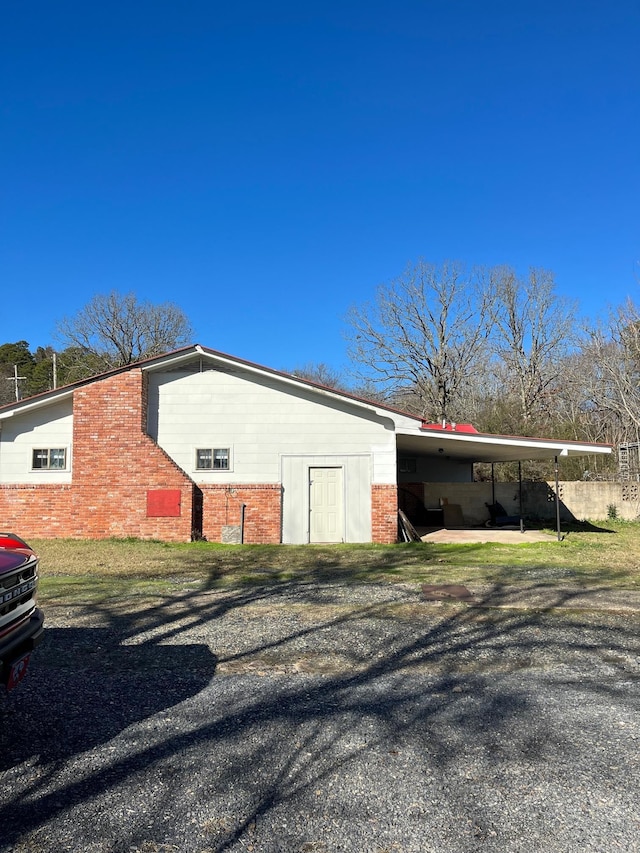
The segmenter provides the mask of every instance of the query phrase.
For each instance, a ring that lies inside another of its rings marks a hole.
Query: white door
[[[341,467],[314,467],[309,469],[310,481],[310,498],[309,502],[310,518],[309,528],[310,532],[309,542],[314,543],[332,543],[344,541],[343,475]]]

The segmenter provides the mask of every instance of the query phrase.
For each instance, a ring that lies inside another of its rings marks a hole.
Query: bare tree
[[[189,342],[191,331],[190,323],[180,308],[169,302],[158,304],[138,300],[134,293],[123,294],[113,291],[108,294],[95,295],[74,317],[65,317],[57,325],[58,336],[66,347],[95,358],[99,371],[121,366],[169,351]]]
[[[590,379],[590,395],[595,408],[608,415],[610,421],[618,421],[618,440],[629,442],[640,442],[640,311],[630,298],[626,303],[611,312],[606,326],[590,330],[588,342],[584,345],[584,351],[591,364]]]
[[[347,390],[347,386],[345,381],[340,372],[323,362],[307,362],[306,364],[299,366],[288,372],[301,379],[306,380],[331,388],[339,390]]]
[[[72,383],[103,372],[109,367],[103,355],[75,346],[69,346],[56,354],[56,382],[58,386]]]
[[[322,362],[309,362],[292,370],[285,371],[301,379],[305,380],[376,403],[391,405],[398,402],[369,383],[361,384],[354,384],[349,381],[349,377],[338,370]]]
[[[543,420],[551,420],[562,373],[563,358],[575,343],[575,307],[555,293],[554,275],[547,270],[532,268],[526,278],[520,278],[510,266],[493,267],[486,272],[488,288],[492,294],[490,313],[493,326],[491,334],[491,346],[498,359],[498,369],[506,392],[510,388],[518,401],[522,428],[530,431]]]
[[[438,420],[459,419],[461,397],[466,386],[473,381],[475,369],[487,332],[488,295],[475,271],[469,274],[459,262],[445,262],[440,266],[420,261],[392,283],[378,287],[376,302],[352,307],[347,315],[350,357],[356,365],[356,375],[361,381],[373,383],[396,398],[412,399],[416,402],[410,406],[424,416]]]

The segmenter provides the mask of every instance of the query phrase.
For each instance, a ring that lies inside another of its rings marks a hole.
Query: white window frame
[[[232,448],[229,446],[212,446],[208,447],[199,447],[195,448],[195,453],[194,470],[199,473],[210,473],[215,474],[228,472],[232,470]],[[215,467],[216,453],[226,453],[227,463],[226,467]],[[200,453],[210,453],[211,463],[211,467],[205,467],[199,466]]]
[[[31,449],[31,471],[36,472],[60,472],[69,470],[68,462],[69,454],[69,448],[65,446],[52,447],[34,446]],[[52,454],[62,452],[64,465],[60,466],[51,466]],[[35,463],[36,453],[41,454],[46,453],[47,465],[36,466]]]

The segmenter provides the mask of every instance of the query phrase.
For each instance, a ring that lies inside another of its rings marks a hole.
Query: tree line
[[[352,369],[341,373],[320,362],[287,369],[301,377],[386,403],[434,422],[471,422],[482,432],[619,444],[640,443],[640,310],[631,299],[609,311],[598,323],[580,320],[577,305],[557,293],[553,272],[533,267],[523,275],[509,266],[471,267],[451,260],[438,265],[423,260],[409,266],[399,278],[379,286],[372,301],[352,306],[346,318],[346,336]],[[75,316],[63,318],[54,329],[60,347],[39,347],[32,353],[26,340],[0,345],[0,403],[4,404],[189,344],[192,330],[187,316],[173,302],[157,304],[138,300],[135,295],[113,292],[93,297]],[[593,458],[588,473],[582,460],[565,463],[564,477],[609,476],[616,468],[616,458]],[[529,466],[528,476],[549,475],[538,466]]]

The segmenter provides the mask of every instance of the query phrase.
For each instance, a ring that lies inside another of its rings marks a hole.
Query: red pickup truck
[[[38,558],[28,544],[14,533],[0,533],[0,682],[9,690],[16,686],[25,675],[31,653],[42,637],[44,618],[42,611],[36,606],[38,578]]]

